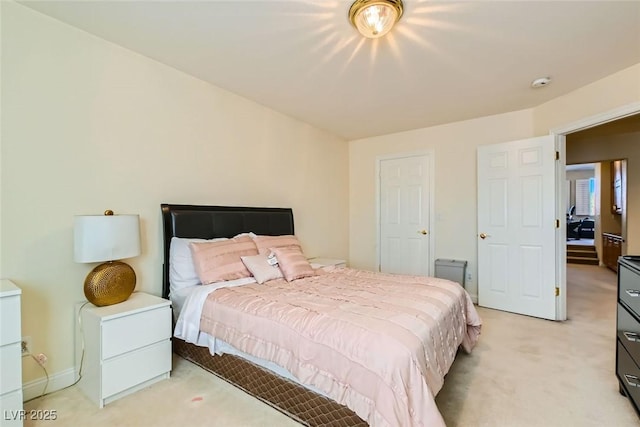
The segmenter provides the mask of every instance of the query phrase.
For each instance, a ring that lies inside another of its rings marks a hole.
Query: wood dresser
[[[617,323],[616,372],[619,382],[620,393],[628,397],[640,415],[640,256],[621,256],[618,261],[618,290]]]
[[[617,271],[618,265],[618,259],[622,252],[622,247],[623,239],[621,235],[614,234],[610,233],[602,233],[602,261],[605,266],[614,271]]]

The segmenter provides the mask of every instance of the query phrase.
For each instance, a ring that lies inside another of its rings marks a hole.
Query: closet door
[[[431,159],[429,154],[384,159],[379,162],[380,177],[379,188],[379,215],[380,221],[379,238],[380,248],[379,269],[383,272],[426,276],[431,274],[431,241],[432,237],[430,232],[431,186],[432,175]]]

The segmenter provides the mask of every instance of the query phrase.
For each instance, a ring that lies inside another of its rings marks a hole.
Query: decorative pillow
[[[202,283],[205,284],[228,280],[232,280],[251,276],[251,274],[242,261],[241,256],[258,255],[257,249],[251,238],[247,236],[242,236],[218,242],[195,243],[191,243],[190,246],[194,261],[195,269]]]
[[[286,280],[290,281],[301,278],[315,275],[315,271],[307,260],[299,246],[290,246],[286,247],[279,247],[271,248],[271,250],[275,255],[278,261],[279,266]]]
[[[251,273],[258,283],[261,284],[267,281],[284,277],[283,275],[274,257],[275,262],[273,265],[269,263],[269,257],[266,255],[262,255],[249,256],[241,256],[242,261],[246,267]]]
[[[213,242],[227,240],[226,238],[219,238],[210,240],[194,238],[186,238],[172,237],[170,244],[169,269],[170,292],[172,293],[180,289],[201,284],[201,282],[195,269],[194,263],[189,244],[195,242]]]
[[[253,240],[257,247],[260,254],[267,255],[270,253],[270,249],[280,247],[296,246],[301,249],[300,243],[296,236],[292,235],[271,236],[265,235],[257,235]]]

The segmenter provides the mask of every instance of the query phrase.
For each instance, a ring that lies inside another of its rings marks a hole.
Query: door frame
[[[377,271],[380,271],[381,265],[381,228],[380,207],[381,199],[380,195],[381,187],[380,183],[381,177],[381,162],[387,160],[392,160],[413,157],[426,156],[428,160],[429,170],[428,176],[429,182],[429,222],[428,220],[429,244],[428,275],[433,275],[434,271],[435,253],[434,255],[435,245],[434,208],[434,195],[435,185],[434,181],[435,171],[434,150],[430,149],[425,150],[404,152],[376,156],[376,162],[375,179],[376,183],[375,190],[375,199],[376,237],[376,255]]]
[[[556,148],[559,153],[559,160],[556,164],[556,195],[557,216],[560,220],[560,233],[558,234],[556,251],[559,255],[556,267],[556,276],[559,281],[560,294],[556,302],[556,320],[567,320],[566,251],[566,233],[565,208],[567,198],[565,180],[566,182],[566,135],[578,131],[593,127],[640,113],[640,102],[634,102],[621,107],[583,118],[574,122],[550,129],[549,134],[554,135]]]

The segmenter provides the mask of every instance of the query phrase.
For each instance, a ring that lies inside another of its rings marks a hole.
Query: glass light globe
[[[354,3],[354,7],[359,6],[359,10],[356,11],[355,15],[351,18],[354,25],[362,35],[368,38],[378,38],[387,34],[398,20],[401,9],[395,7],[387,1],[382,0],[378,1],[373,0],[371,1],[362,1]]]
[[[373,4],[361,10],[355,17],[355,23],[359,32],[366,37],[371,38],[375,38],[382,37],[391,30],[397,18],[397,13],[395,9],[387,5],[381,4]]]

